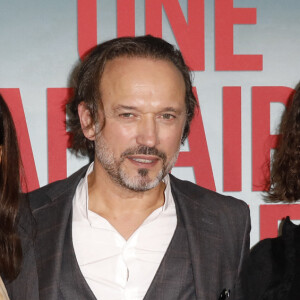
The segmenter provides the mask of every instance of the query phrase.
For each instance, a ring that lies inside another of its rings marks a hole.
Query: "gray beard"
[[[109,175],[112,180],[120,186],[135,192],[141,192],[149,190],[157,186],[162,180],[171,170],[175,163],[178,157],[180,149],[180,143],[176,152],[170,161],[166,164],[166,154],[159,151],[155,148],[144,146],[133,148],[128,149],[123,152],[119,160],[115,158],[112,152],[107,145],[105,140],[100,133],[96,134],[95,146],[95,150],[96,158]],[[122,167],[122,163],[123,163],[127,155],[132,155],[134,154],[157,155],[162,159],[163,163],[162,169],[160,170],[155,178],[151,180],[148,175],[149,170],[144,168],[138,169],[137,175],[133,176],[128,176]]]

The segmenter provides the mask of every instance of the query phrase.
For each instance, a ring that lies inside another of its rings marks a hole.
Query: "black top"
[[[251,251],[247,267],[245,271],[244,278],[245,289],[247,290],[248,300],[290,300],[300,299],[300,225],[296,225],[291,222],[289,217],[287,217],[284,222],[282,230],[282,236],[276,238],[261,240]]]

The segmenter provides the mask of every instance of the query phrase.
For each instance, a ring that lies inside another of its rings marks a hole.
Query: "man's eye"
[[[132,118],[134,115],[131,113],[123,113],[119,115],[120,117],[125,118]]]
[[[162,118],[167,120],[174,119],[177,117],[173,115],[168,113],[166,113],[162,115]]]

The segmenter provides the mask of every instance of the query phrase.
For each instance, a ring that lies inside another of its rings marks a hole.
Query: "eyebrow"
[[[176,109],[173,107],[167,107],[162,110],[163,111],[177,112],[178,112],[178,109]]]
[[[123,110],[121,109],[132,110],[136,110],[137,108],[133,106],[119,105],[118,105],[112,109],[116,110],[114,111]]]
[[[134,106],[118,105],[117,106],[113,108],[115,111],[124,110],[122,109],[127,110],[138,110],[138,108]],[[162,109],[161,112],[165,111],[174,112],[179,112],[181,111],[173,107],[166,107]]]

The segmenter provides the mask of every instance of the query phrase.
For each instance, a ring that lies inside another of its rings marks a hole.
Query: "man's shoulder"
[[[44,186],[29,193],[28,194],[31,210],[34,211],[54,201],[59,198],[62,194],[75,192],[75,190],[80,180],[85,174],[88,166],[84,166],[66,179],[60,180],[54,182]]]
[[[219,210],[223,208],[229,209],[233,212],[236,208],[238,211],[243,210],[248,214],[249,209],[247,204],[243,201],[234,197],[220,194],[216,192],[200,186],[189,181],[179,179],[172,175],[170,175],[172,188],[175,193],[185,197],[191,201],[196,205],[205,205],[205,207],[213,209],[217,208]]]

